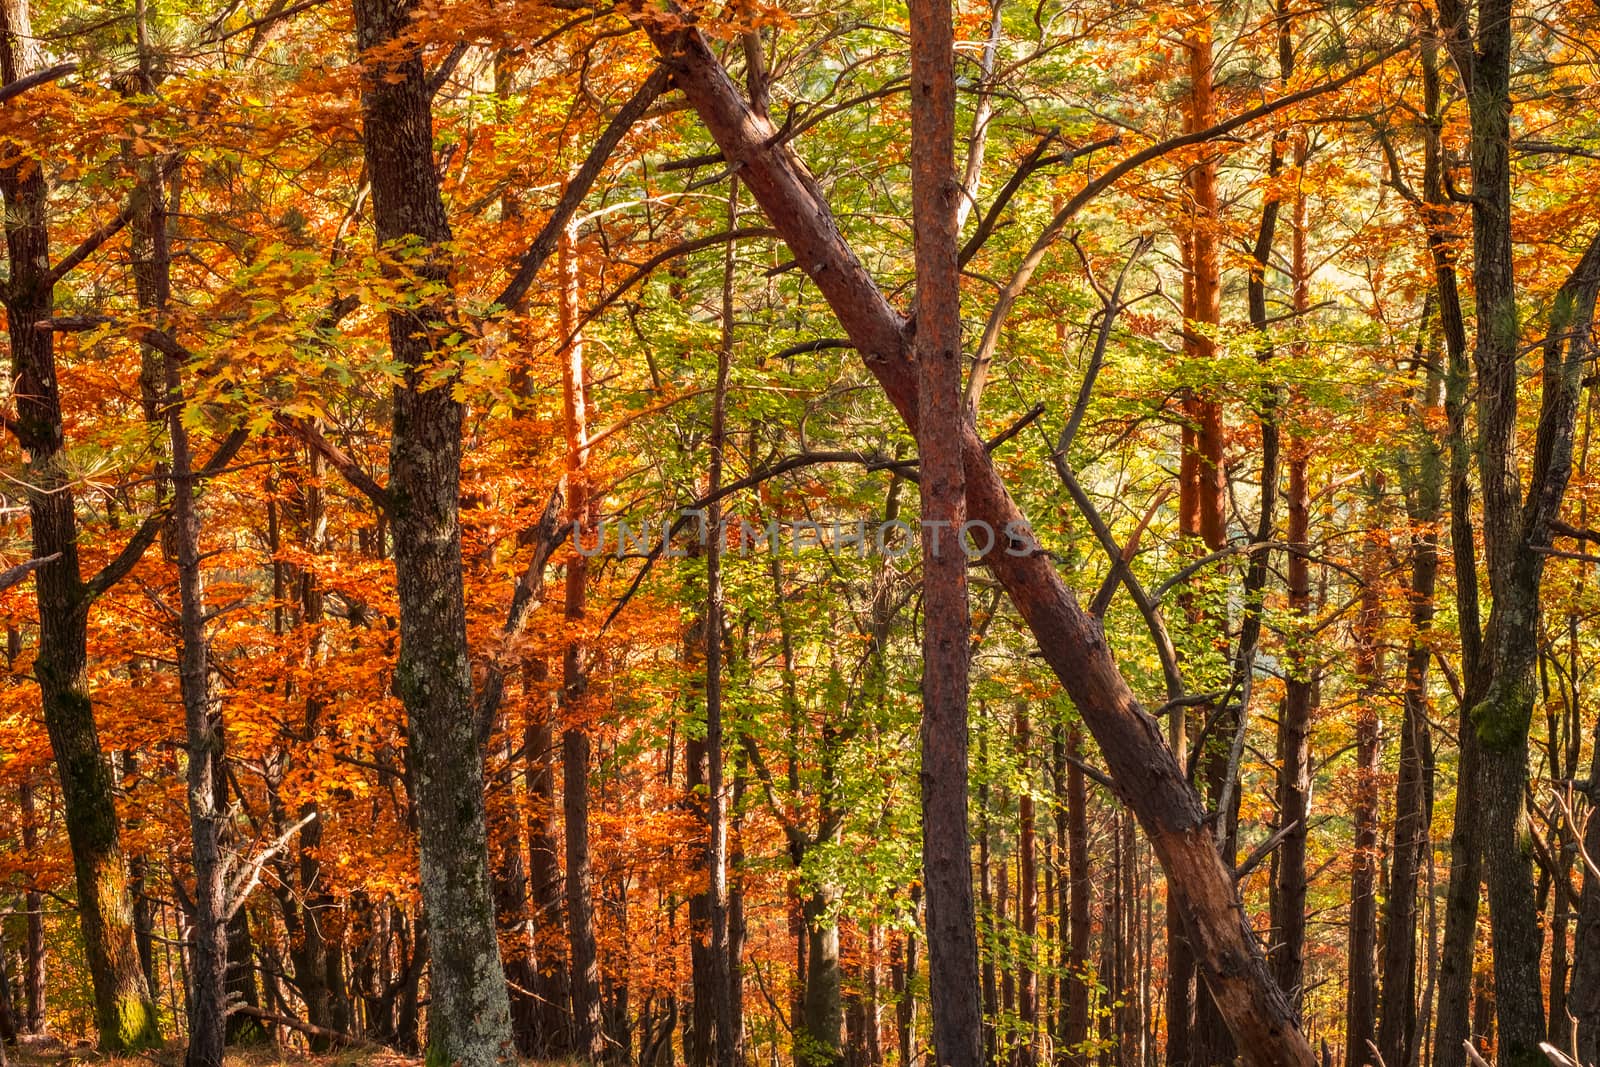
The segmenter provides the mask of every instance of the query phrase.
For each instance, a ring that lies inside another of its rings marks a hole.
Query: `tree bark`
[[[77,886],[79,919],[94,996],[96,1025],[101,1049],[109,1053],[141,1050],[160,1043],[158,1019],[135,943],[128,863],[122,850],[110,768],[98,736],[87,680],[87,617],[96,592],[81,576],[74,492],[62,464],[65,435],[52,332],[38,327],[52,317],[55,276],[50,260],[48,188],[41,160],[21,158],[0,169],[9,269],[3,292],[10,343],[15,436],[27,457],[28,502],[34,558],[50,559],[35,571],[40,640],[33,670],[40,687],[43,714],[62,789],[62,802]],[[0,78],[8,86],[42,69],[27,0],[0,2]]]
[[[1415,1067],[1420,1051],[1417,1039],[1417,895],[1432,814],[1432,750],[1427,683],[1433,648],[1431,636],[1439,558],[1437,526],[1443,513],[1443,467],[1440,440],[1427,424],[1427,412],[1443,405],[1443,358],[1435,346],[1418,339],[1419,363],[1426,367],[1413,408],[1413,452],[1403,467],[1413,472],[1405,485],[1408,515],[1415,532],[1411,538],[1410,611],[1411,631],[1406,655],[1398,774],[1395,789],[1395,812],[1388,887],[1385,898],[1382,986],[1377,1044],[1384,1063],[1396,1067]],[[1426,337],[1438,338],[1428,305],[1421,328]]]
[[[1068,737],[1068,761],[1066,791],[1069,901],[1068,916],[1067,1000],[1062,1041],[1066,1062],[1074,1067],[1086,1067],[1088,1060],[1085,1050],[1089,1035],[1089,991],[1088,956],[1091,933],[1090,888],[1087,817],[1087,789],[1082,766],[1082,732],[1074,723]]]
[[[1378,780],[1380,752],[1380,718],[1377,704],[1383,681],[1383,659],[1378,635],[1382,622],[1383,534],[1378,519],[1383,490],[1382,475],[1372,475],[1360,571],[1362,586],[1354,636],[1354,670],[1360,686],[1355,713],[1356,752],[1352,809],[1354,836],[1352,845],[1347,953],[1347,988],[1345,1034],[1345,1063],[1353,1067],[1365,1067],[1373,1062],[1370,1043],[1376,1035],[1376,965],[1377,906],[1376,889],[1380,847],[1378,829]]]
[[[592,1062],[602,1059],[605,1049],[593,904],[592,870],[588,828],[590,739],[585,705],[588,685],[588,645],[575,634],[566,643],[563,667],[563,806],[565,821],[566,895],[571,966],[570,977],[576,1054]],[[560,281],[559,330],[567,342],[563,364],[563,405],[567,452],[567,499],[574,546],[593,521],[588,475],[587,380],[583,340],[577,328],[580,290],[575,230],[571,224],[561,238],[558,254]],[[574,631],[584,624],[587,595],[587,558],[576,552],[566,566],[565,617]]]
[[[452,311],[448,297],[428,296],[410,307],[394,307],[388,314],[390,346],[405,375],[394,391],[389,494],[400,617],[400,646],[394,682],[407,714],[407,752],[416,801],[422,891],[432,956],[428,1062],[478,1067],[506,1062],[514,1056],[507,993],[494,918],[482,762],[479,753],[466,633],[459,505],[463,407],[453,394],[454,370],[442,384],[434,380],[453,357],[446,349]],[[368,58],[362,85],[362,125],[377,241],[386,254],[410,258],[409,268],[424,284],[449,284],[448,246],[452,239],[433,153],[431,91],[418,42],[407,41],[415,0],[355,0],[356,39],[363,53],[382,48],[381,58]]]
[[[24,906],[27,912],[24,960],[24,994],[23,1025],[29,1034],[41,1035],[47,1032],[46,1005],[46,951],[43,916],[43,895],[34,888],[24,893]],[[32,781],[23,783],[20,789],[21,833],[24,855],[31,860],[38,856],[38,825]]]
[[[963,401],[957,213],[959,190],[954,163],[955,96],[953,23],[950,0],[911,0],[911,160],[917,319],[914,344],[918,381],[917,421],[923,584],[921,783],[924,882],[926,887],[930,1003],[934,1052],[941,1067],[978,1067],[982,1060],[978,965],[968,820],[968,690],[969,616],[966,555],[961,532],[967,516],[961,434],[968,424]]]

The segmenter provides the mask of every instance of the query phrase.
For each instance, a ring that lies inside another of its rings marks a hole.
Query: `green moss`
[[[424,1067],[450,1067],[453,1061],[448,1051],[436,1042],[430,1042],[426,1051],[424,1059]]]
[[[1470,718],[1479,741],[1487,751],[1506,752],[1521,744],[1525,743],[1531,722],[1535,693],[1530,679],[1501,675],[1495,679],[1484,699],[1470,710]]]
[[[109,1018],[101,1020],[100,1033],[102,1049],[108,1052],[130,1052],[152,1048],[161,1045],[161,1035],[155,1007],[148,998],[133,993],[116,996]]]

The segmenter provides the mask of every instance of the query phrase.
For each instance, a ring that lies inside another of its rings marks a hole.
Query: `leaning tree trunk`
[[[94,997],[99,1046],[106,1052],[134,1051],[160,1043],[158,1020],[136,946],[128,864],[122,850],[110,768],[99,741],[87,680],[87,614],[98,589],[85,582],[80,571],[74,493],[61,461],[64,445],[62,408],[52,335],[47,324],[53,312],[53,289],[59,279],[50,264],[48,189],[41,160],[21,158],[0,170],[9,270],[3,289],[10,343],[15,436],[27,456],[28,501],[34,557],[49,560],[35,571],[40,641],[34,665],[46,728],[60,779],[63,810],[76,879],[79,920]],[[7,86],[37,71],[41,64],[27,0],[0,2],[0,77]]]
[[[463,407],[453,394],[454,373],[439,382],[440,365],[453,358],[445,349],[452,311],[447,298],[420,294],[415,304],[389,311],[390,345],[405,375],[394,391],[389,497],[400,613],[400,646],[394,685],[407,711],[408,755],[415,790],[422,887],[432,959],[429,1061],[482,1067],[514,1058],[507,994],[493,912],[482,763],[477,740],[466,633],[459,510]],[[357,42],[363,50],[383,49],[382,58],[369,62],[362,85],[363,130],[377,239],[386,253],[410,257],[409,269],[427,286],[448,285],[450,232],[433,153],[430,87],[418,43],[406,41],[415,0],[355,0]]]

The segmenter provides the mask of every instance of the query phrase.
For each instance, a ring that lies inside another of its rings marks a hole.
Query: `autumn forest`
[[[1600,4],[1577,0],[0,0],[0,279],[6,359],[0,403],[0,1065],[571,1064],[758,1067],[1600,1067],[1600,172]]]

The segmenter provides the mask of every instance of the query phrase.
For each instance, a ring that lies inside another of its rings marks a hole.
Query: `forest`
[[[8,372],[0,389],[0,1064],[584,1064],[714,1067],[1600,1067],[1600,470],[1600,332],[1600,3],[1557,0],[0,0],[0,282]]]

